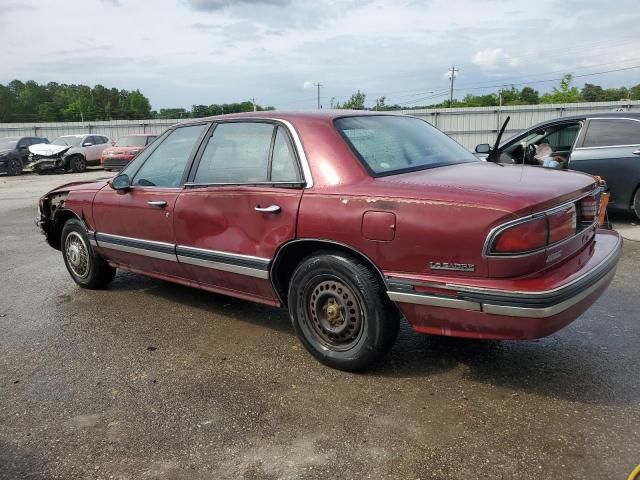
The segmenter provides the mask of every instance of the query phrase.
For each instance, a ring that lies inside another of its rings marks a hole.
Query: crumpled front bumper
[[[520,279],[481,279],[469,284],[462,284],[459,277],[448,282],[433,282],[387,276],[388,295],[398,306],[416,331],[425,333],[476,338],[515,339],[537,338],[551,334],[574,320],[598,299],[613,279],[622,248],[622,239],[615,231],[599,230],[590,246],[570,260],[546,272]]]

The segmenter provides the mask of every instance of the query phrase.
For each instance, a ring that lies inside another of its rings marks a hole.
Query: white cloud
[[[519,64],[519,59],[508,54],[501,48],[486,48],[476,52],[471,61],[482,68],[493,69],[507,67],[516,68]]]

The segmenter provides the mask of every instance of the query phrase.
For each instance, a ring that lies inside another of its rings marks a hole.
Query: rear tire
[[[292,275],[288,293],[289,309],[294,329],[305,348],[322,363],[341,370],[356,372],[365,370],[385,355],[394,343],[399,329],[399,317],[395,308],[386,297],[386,292],[375,274],[363,263],[357,259],[342,253],[322,252],[302,261]]]
[[[68,159],[68,165],[72,172],[76,173],[80,173],[85,171],[87,167],[86,159],[81,155],[74,155]]]
[[[21,174],[23,168],[22,164],[20,160],[15,158],[10,160],[9,161],[7,165],[7,174],[10,176],[16,176]]]
[[[67,221],[62,230],[61,239],[61,248],[64,261],[67,269],[72,278],[80,287],[90,289],[97,289],[106,287],[114,278],[116,273],[116,269],[112,267],[93,250],[89,242],[88,236],[83,224],[78,220],[74,218]]]

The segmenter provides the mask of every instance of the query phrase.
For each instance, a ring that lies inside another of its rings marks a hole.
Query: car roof
[[[365,110],[320,109],[318,110],[292,111],[281,111],[273,110],[238,113],[206,117],[188,120],[176,125],[185,125],[207,121],[234,119],[267,119],[288,121],[305,120],[322,120],[331,121],[337,118],[352,116],[378,115],[399,116],[407,116],[392,112],[384,112]]]
[[[136,137],[141,136],[139,137],[146,136],[158,136],[158,134],[152,133],[131,133],[129,134],[125,134],[121,136],[124,137]]]

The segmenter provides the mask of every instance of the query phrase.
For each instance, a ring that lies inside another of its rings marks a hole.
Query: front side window
[[[269,154],[274,130],[274,126],[268,123],[246,122],[238,122],[236,123],[222,123],[216,127],[203,153],[194,179],[194,183],[260,183],[268,181]]]
[[[339,118],[335,122],[335,126],[368,169],[374,176],[394,174],[461,163],[480,161],[476,157],[449,137],[426,122],[416,118],[395,116],[374,115]]]
[[[208,125],[202,124],[176,128],[147,156],[142,157],[144,162],[132,179],[132,186],[180,187],[186,165],[201,135]]]
[[[640,144],[640,122],[627,119],[617,119],[597,120],[590,121],[582,147],[616,146],[617,145],[636,145]]]

